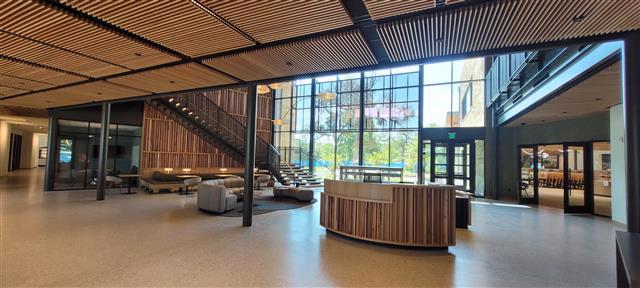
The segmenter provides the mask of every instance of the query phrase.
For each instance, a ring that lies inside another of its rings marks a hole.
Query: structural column
[[[623,107],[625,136],[626,180],[628,232],[640,233],[640,33],[635,33],[625,39],[623,51]]]
[[[105,199],[106,189],[107,160],[108,156],[109,123],[110,123],[110,103],[102,103],[101,123],[100,142],[98,162],[97,181],[97,193],[96,200],[100,201]]]
[[[44,191],[54,191],[54,184],[57,155],[57,147],[58,125],[57,118],[53,117],[49,117],[48,134],[47,154],[45,172],[45,184]]]
[[[253,193],[255,156],[257,109],[257,88],[255,84],[248,87],[248,91],[245,108],[246,112],[245,148],[245,161],[244,165],[245,169],[244,176],[243,216],[243,226],[252,226]]]

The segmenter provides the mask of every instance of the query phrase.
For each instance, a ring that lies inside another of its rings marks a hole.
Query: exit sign
[[[449,132],[448,135],[448,139],[456,139],[456,132]]]

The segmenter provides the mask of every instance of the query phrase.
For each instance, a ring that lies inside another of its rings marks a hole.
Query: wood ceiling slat
[[[305,1],[234,1],[202,0],[203,4],[261,43],[266,43],[293,37],[320,32],[352,25],[351,19],[339,0]]]
[[[153,92],[159,93],[199,88],[218,85],[222,85],[236,83],[235,80],[202,65],[194,63],[180,65],[147,71],[109,79],[109,82],[115,83]]]
[[[205,60],[205,64],[240,78],[247,81],[281,77],[359,67],[376,64],[375,60],[359,32],[352,30],[335,34],[318,37],[241,53]]]
[[[97,25],[83,21],[62,11],[47,6],[39,2],[26,0],[17,0],[13,1],[0,1],[0,8],[0,29],[66,49],[129,68],[134,69],[167,63],[178,59],[163,52],[124,36],[97,26]]]
[[[7,33],[0,31],[0,41],[3,45],[0,54],[29,62],[36,63],[92,77],[99,77],[124,72],[129,70],[114,65],[70,52],[23,38]]]
[[[466,53],[501,48],[572,39],[640,29],[640,1],[612,0],[605,1],[595,0],[567,0],[563,1],[547,0],[495,0],[481,3],[473,7],[467,6],[383,23],[377,26],[383,43],[392,61],[409,61],[445,55]],[[461,25],[459,21],[453,21],[452,14],[465,14],[467,8],[471,10]],[[586,19],[576,22],[572,18],[584,14]],[[456,34],[465,31],[464,37],[456,38]],[[440,36],[443,41],[435,41]],[[457,47],[464,47],[461,52]],[[429,39],[425,44],[424,38]]]
[[[8,86],[17,88],[28,91],[32,91],[55,87],[52,84],[41,82],[20,78],[15,77],[7,75],[0,74],[0,85]]]
[[[56,71],[37,67],[0,58],[0,74],[42,82],[49,83],[55,85],[62,85],[80,81],[88,79],[83,77],[64,73]]]
[[[64,0],[64,4],[94,16],[167,47],[193,57],[221,52],[253,45],[249,40],[196,6],[187,0],[175,1],[102,1]]]
[[[40,108],[48,108],[89,103],[94,102],[113,100],[138,96],[149,94],[149,92],[102,81],[94,82],[71,86],[63,88],[51,90],[44,92],[40,92],[21,97],[13,98],[3,101],[7,105],[13,105],[25,107]]]
[[[0,85],[0,98],[8,96],[10,96],[27,92],[30,92],[27,90],[21,89],[13,87],[6,86]]]
[[[424,10],[431,9],[436,7],[436,0],[414,0],[410,1],[404,0],[389,0],[385,1],[377,0],[363,0],[368,10],[371,17],[375,20],[383,18],[388,17]]]

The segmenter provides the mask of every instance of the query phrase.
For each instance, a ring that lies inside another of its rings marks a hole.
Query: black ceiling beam
[[[232,23],[208,7],[197,0],[189,0],[193,5],[202,10],[234,31],[242,36],[254,44],[257,45],[262,44],[259,42],[250,35],[236,26]]]
[[[40,2],[52,8],[65,12],[79,19],[87,21],[96,25],[101,28],[115,33],[165,53],[181,59],[189,59],[190,57],[177,51],[167,47],[124,29],[112,24],[92,15],[83,12],[61,3],[57,0],[40,0]]]
[[[342,4],[350,16],[354,24],[360,31],[366,43],[379,64],[383,64],[390,63],[390,59],[388,54],[385,49],[377,29],[377,25],[371,18],[365,4],[362,0],[341,0]]]

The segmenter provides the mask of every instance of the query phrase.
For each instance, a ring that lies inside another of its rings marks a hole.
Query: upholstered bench
[[[273,190],[274,197],[283,197],[295,199],[300,201],[308,202],[314,200],[314,192],[312,189],[296,187],[286,186],[282,186],[278,187],[274,187],[274,192]]]

